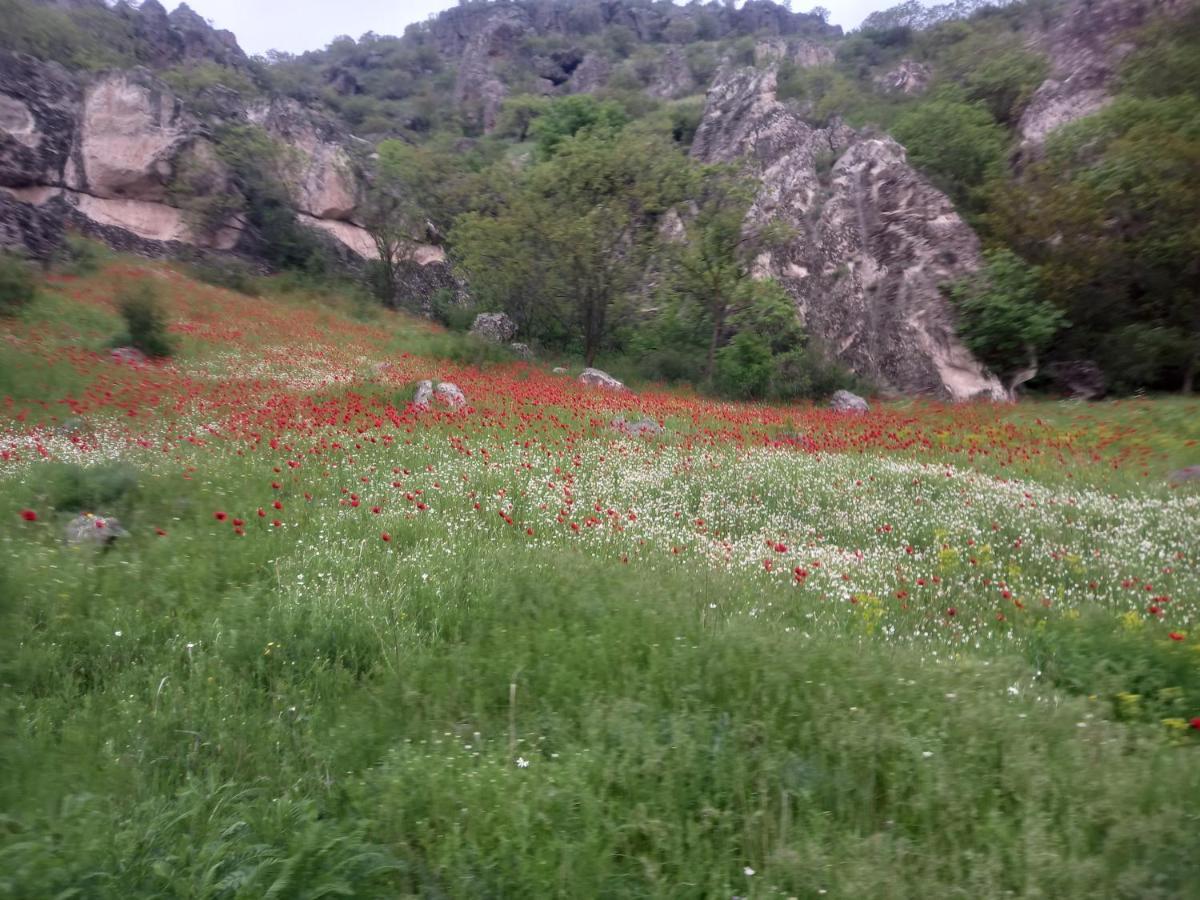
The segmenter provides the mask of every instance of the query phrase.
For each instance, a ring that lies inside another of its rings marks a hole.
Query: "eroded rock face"
[[[681,48],[670,47],[665,54],[653,81],[646,91],[652,96],[668,99],[679,98],[697,91],[697,84],[685,54]]]
[[[0,244],[43,258],[60,242],[63,226],[73,227],[120,250],[159,256],[184,255],[191,249],[230,251],[240,246],[241,226],[235,216],[214,232],[200,231],[196,219],[178,205],[172,190],[183,172],[190,192],[203,197],[230,191],[230,174],[209,138],[212,124],[192,114],[165,84],[144,68],[74,77],[59,65],[0,50]],[[328,120],[290,100],[277,100],[248,110],[236,94],[228,91],[219,115],[225,119],[255,122],[291,150],[288,184],[300,222],[328,236],[330,247],[349,263],[377,256],[370,234],[353,221],[364,179],[347,148],[353,140],[336,129]],[[418,288],[450,278],[439,248],[418,247],[407,287]],[[142,5],[143,24],[157,21],[153,5]]]
[[[945,196],[908,165],[903,147],[893,140],[837,125],[816,129],[775,98],[776,72],[749,69],[723,71],[709,92],[706,111],[693,146],[693,155],[705,162],[729,162],[744,158],[762,182],[747,219],[747,229],[782,220],[795,234],[781,250],[765,253],[754,262],[756,275],[777,278],[794,300],[805,327],[834,357],[886,390],[964,400],[982,395],[999,399],[1005,395],[997,379],[985,370],[956,337],[952,309],[938,288],[980,266],[979,242]]]
[[[21,187],[61,183],[61,175],[71,149],[79,99],[79,93],[69,73],[59,65],[40,61],[32,57],[0,50],[0,186]]]
[[[455,101],[466,107],[470,114],[479,116],[484,132],[491,132],[495,127],[501,106],[509,90],[495,71],[495,63],[508,57],[514,50],[519,40],[529,29],[529,21],[524,9],[507,7],[495,7],[483,21],[475,23],[473,32],[466,39],[459,66],[455,90]]]
[[[932,72],[928,65],[909,59],[901,60],[893,69],[875,78],[875,86],[888,93],[902,94],[910,96],[922,94],[928,89],[932,79]]]
[[[1063,11],[1060,20],[1036,43],[1050,57],[1051,75],[1037,90],[1023,114],[1019,125],[1022,157],[1036,156],[1049,134],[1062,126],[1098,111],[1111,102],[1110,88],[1124,59],[1132,50],[1131,33],[1158,15],[1175,16],[1195,6],[1195,0],[1075,0]]]
[[[347,138],[336,130],[331,123],[313,114],[293,99],[277,98],[268,103],[255,106],[248,111],[248,119],[291,149],[296,160],[286,168],[285,177],[295,208],[302,213],[321,219],[346,221],[352,219],[360,200],[362,178],[346,147]]]
[[[757,66],[788,62],[804,68],[832,65],[837,59],[832,45],[809,40],[775,37],[760,41],[755,48],[755,59]]]
[[[66,187],[101,198],[132,198],[147,202],[163,202],[175,171],[174,159],[193,137],[199,125],[184,113],[183,106],[165,85],[144,69],[103,75],[86,87],[71,157],[66,166],[64,178]]]

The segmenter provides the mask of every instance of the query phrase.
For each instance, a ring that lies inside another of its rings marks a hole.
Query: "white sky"
[[[431,14],[456,5],[456,0],[307,0],[186,0],[194,10],[217,26],[234,32],[244,50],[253,55],[276,49],[294,52],[322,48],[339,35],[359,36],[369,31],[382,35],[402,33],[406,25],[423,20]],[[794,0],[792,8],[803,11],[822,4],[832,12],[831,21],[849,29],[857,26],[869,12],[895,5],[900,0]],[[176,4],[172,0],[161,0],[169,10]]]

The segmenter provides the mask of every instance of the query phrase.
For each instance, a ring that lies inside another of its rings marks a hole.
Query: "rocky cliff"
[[[1134,48],[1134,32],[1159,15],[1178,15],[1195,6],[1195,0],[1073,0],[1062,11],[1055,25],[1034,37],[1034,47],[1047,55],[1051,63],[1051,75],[1037,90],[1022,116],[1019,126],[1022,156],[1036,155],[1050,133],[1056,129],[1100,110],[1111,100],[1111,91],[1121,63]]]
[[[285,97],[246,102],[234,94],[225,94],[221,111],[198,115],[165,84],[146,68],[76,75],[54,63],[0,50],[0,246],[18,248],[37,258],[52,253],[68,227],[122,249],[162,257],[226,251],[255,259],[255,248],[239,215],[232,214],[222,221],[202,223],[195,213],[196,202],[233,192],[231,172],[221,158],[216,135],[228,124],[255,125],[286,149],[283,179],[298,221],[323,238],[334,252],[349,263],[376,258],[377,250],[357,216],[364,190],[364,175],[352,140],[329,119]],[[430,246],[417,253],[416,281],[445,282],[448,276],[442,251]],[[187,193],[179,192],[180,177],[187,172]]]
[[[776,99],[775,70],[723,70],[708,94],[705,113],[693,146],[693,156],[709,163],[744,160],[762,182],[745,226],[753,230],[773,221],[785,223],[793,234],[786,246],[762,255],[755,263],[759,275],[777,278],[791,295],[808,330],[838,359],[887,390],[957,399],[1004,396],[1001,386],[972,356],[956,337],[953,312],[938,287],[975,269],[980,263],[978,239],[955,211],[950,201],[907,164],[903,148],[892,139],[838,125],[816,128]]]

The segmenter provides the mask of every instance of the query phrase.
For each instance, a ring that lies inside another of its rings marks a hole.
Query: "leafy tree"
[[[612,101],[601,101],[589,95],[574,95],[559,99],[550,105],[532,124],[532,133],[537,142],[539,158],[546,159],[553,157],[562,143],[585,129],[611,133],[619,130],[627,124],[628,116],[620,105]]]
[[[1135,334],[1175,337],[1155,341],[1158,378],[1141,387],[1166,387],[1168,378],[1188,393],[1194,389],[1200,353],[1200,177],[1200,97],[1188,93],[1164,98],[1123,97],[1099,113],[1056,132],[1048,144],[1045,159],[1031,167],[1020,183],[995,190],[987,221],[994,232],[1044,268],[1053,299],[1068,312],[1075,326],[1067,336],[1066,347],[1074,352],[1098,351],[1114,380],[1120,384],[1131,361],[1127,346],[1118,339],[1132,325],[1143,329]],[[1138,378],[1140,382],[1147,369],[1138,365]]]
[[[635,133],[615,134],[604,129],[586,131],[560,141],[553,156],[533,167],[511,191],[495,215],[469,214],[460,219],[450,235],[460,269],[467,275],[482,306],[504,309],[528,335],[550,345],[577,344],[589,366],[609,337],[615,312],[640,282],[653,242],[654,226],[668,207],[683,198],[687,162],[668,140]]]
[[[427,229],[427,216],[421,200],[425,192],[427,172],[423,166],[420,151],[400,141],[390,140],[379,144],[377,169],[363,210],[363,222],[374,243],[377,253],[373,268],[372,286],[377,296],[389,306],[397,302],[400,268],[410,259],[416,246],[424,242]]]
[[[496,135],[512,138],[519,142],[523,142],[529,138],[534,122],[550,107],[550,102],[547,98],[526,94],[509,98],[503,103],[496,129]]]
[[[762,299],[763,285],[752,278],[749,269],[754,257],[766,247],[779,242],[785,235],[777,228],[753,230],[745,228],[746,214],[754,193],[753,185],[728,168],[714,166],[697,169],[692,175],[699,199],[695,214],[685,226],[685,240],[676,248],[667,288],[686,303],[694,305],[710,329],[703,375],[705,382],[712,383],[715,373],[717,354],[735,329],[737,319],[749,313]]]
[[[960,206],[969,207],[977,204],[977,193],[989,179],[1001,172],[1008,143],[1006,134],[983,105],[967,101],[959,90],[946,87],[925,102],[905,112],[895,123],[893,134],[907,149],[911,161],[930,176]]]
[[[961,280],[950,289],[950,295],[958,308],[960,319],[959,332],[967,346],[1005,380],[1010,397],[1015,398],[1017,387],[1036,376],[1039,356],[1055,336],[1067,323],[1061,311],[1041,298],[1041,273],[1008,250],[996,250],[985,253],[985,266],[978,272]]]

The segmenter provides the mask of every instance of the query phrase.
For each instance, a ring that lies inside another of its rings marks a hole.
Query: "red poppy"
[[[160,528],[156,528],[156,534],[159,536],[165,536],[168,534],[167,533],[164,529]]]
[[[1190,722],[1190,727],[1194,730],[1200,730],[1200,717],[1193,717]]]
[[[38,517],[36,512],[30,509],[23,509],[19,514],[24,521],[31,522],[37,521]]]
[[[381,535],[381,540],[386,543],[391,541],[391,537],[389,533],[383,532]]]
[[[222,511],[216,511],[213,515],[217,521],[224,522],[227,518],[227,514]]]
[[[1185,635],[1181,633],[1173,631],[1169,633],[1169,638],[1173,641],[1181,641],[1185,640]]]
[[[954,606],[947,609],[946,613],[948,616],[953,617],[957,615],[957,610]]]

